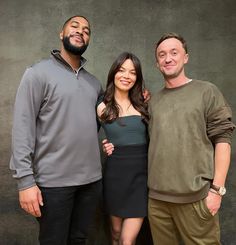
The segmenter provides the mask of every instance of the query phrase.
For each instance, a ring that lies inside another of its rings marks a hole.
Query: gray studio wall
[[[135,1],[121,0],[40,0],[1,0],[0,5],[0,129],[0,245],[37,245],[37,223],[33,218],[23,212],[19,207],[15,181],[11,177],[8,167],[10,148],[13,104],[16,91],[23,72],[27,66],[48,56],[51,49],[60,47],[58,35],[63,21],[74,14],[82,14],[90,20],[92,28],[92,34],[90,46],[84,55],[88,60],[87,69],[98,77],[104,85],[109,67],[116,56],[121,52],[127,50],[134,52],[141,59],[147,87],[153,92],[162,87],[162,79],[155,66],[154,51],[154,45],[163,32],[172,31],[181,33],[188,41],[190,53],[190,61],[187,67],[189,77],[212,81],[220,88],[231,105],[236,119],[236,85],[235,81],[236,73],[235,69],[236,61],[236,0],[139,0]],[[236,245],[236,209],[235,146],[236,139],[234,133],[234,141],[232,151],[232,162],[228,177],[227,185],[228,193],[224,198],[220,214],[222,233],[222,244],[229,245]],[[102,225],[98,233],[94,234],[96,242],[91,242],[91,244],[107,245],[106,236],[103,231]]]

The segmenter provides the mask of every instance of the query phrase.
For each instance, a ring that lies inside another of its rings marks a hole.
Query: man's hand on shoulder
[[[19,191],[19,200],[21,208],[25,210],[28,213],[36,217],[41,217],[40,205],[41,206],[43,206],[43,201],[40,189],[39,190],[38,186],[34,186],[27,189]]]

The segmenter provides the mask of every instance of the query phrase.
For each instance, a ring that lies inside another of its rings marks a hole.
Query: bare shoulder
[[[103,112],[106,107],[107,106],[103,103],[105,102],[101,102],[97,107],[97,114],[99,118],[100,118]]]

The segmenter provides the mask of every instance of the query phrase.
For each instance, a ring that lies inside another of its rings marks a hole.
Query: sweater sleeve
[[[216,86],[212,85],[211,89],[208,95],[207,103],[206,108],[207,106],[207,114],[206,112],[207,120],[207,134],[209,138],[212,142],[213,144],[225,142],[230,144],[231,142],[232,134],[235,127],[235,126],[231,120],[232,118],[232,112],[230,107],[225,100],[222,94]]]
[[[102,103],[104,96],[104,92],[102,88],[101,88],[97,101],[96,106],[96,110],[97,112],[97,107],[98,107],[100,103]],[[101,127],[101,123],[97,114],[96,112],[96,114],[97,127],[98,131],[99,131]]]
[[[25,72],[23,76],[17,92],[16,97],[14,109],[14,114],[12,134],[12,152],[10,164],[10,169],[13,170],[13,177],[17,179],[18,189],[21,190],[28,188],[35,185],[35,182],[33,174],[33,160],[35,147],[36,135],[36,123],[38,114],[40,110],[41,105],[43,102],[42,98],[43,96],[43,87],[41,81],[37,77],[34,72],[33,68],[28,68]]]

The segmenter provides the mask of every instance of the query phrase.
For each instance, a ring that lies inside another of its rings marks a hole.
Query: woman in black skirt
[[[113,143],[114,149],[112,155],[108,156],[105,166],[104,173],[104,197],[106,209],[111,218],[112,244],[117,245],[129,244],[134,245],[144,218],[147,214],[147,147],[148,143],[147,130],[147,125],[149,118],[147,106],[143,99],[142,92],[144,85],[140,61],[134,54],[125,52],[120,55],[114,62],[109,71],[106,90],[103,96],[101,97],[97,107],[97,112],[99,119],[109,141]]]

